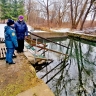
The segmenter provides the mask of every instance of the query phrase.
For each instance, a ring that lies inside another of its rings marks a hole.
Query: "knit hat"
[[[19,15],[18,19],[24,19],[24,16],[23,15]]]
[[[14,22],[12,19],[8,19],[7,24],[9,26],[15,23]]]

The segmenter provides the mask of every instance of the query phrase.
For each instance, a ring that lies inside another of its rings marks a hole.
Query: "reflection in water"
[[[48,47],[51,49],[53,49],[69,55],[69,57],[67,59],[63,58],[64,62],[60,64],[61,65],[57,67],[51,75],[54,74],[56,74],[52,79],[48,84],[51,89],[54,92],[55,96],[96,96],[96,74],[95,76],[96,70],[96,43],[94,42],[88,42],[83,40],[84,42],[81,40],[77,41],[72,39],[68,39],[63,41],[59,41],[57,42],[63,45],[68,46],[70,49],[65,48],[61,46],[56,45],[52,43],[48,43]],[[57,58],[57,61],[60,60],[61,56],[54,53],[50,55],[52,56],[50,57],[54,57],[55,61]],[[48,78],[51,76],[49,75],[46,77]],[[53,66],[57,64],[55,63],[54,63]],[[59,73],[57,74],[55,73]]]

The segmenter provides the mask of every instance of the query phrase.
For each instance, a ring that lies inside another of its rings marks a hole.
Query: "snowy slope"
[[[0,24],[0,38],[4,38],[4,27],[7,25],[5,24]],[[27,25],[28,29],[28,31],[33,31],[34,29],[29,25]]]

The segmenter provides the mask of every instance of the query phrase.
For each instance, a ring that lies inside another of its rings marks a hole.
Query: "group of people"
[[[7,50],[6,55],[6,63],[12,64],[16,64],[15,63],[12,58],[14,53],[14,50],[17,50],[17,53],[19,53],[23,52],[24,46],[24,39],[27,38],[28,34],[28,29],[26,23],[24,21],[24,16],[20,15],[18,18],[18,20],[19,21],[15,22],[11,19],[8,19],[7,23],[7,27],[6,25],[4,29],[6,29],[4,31],[5,41],[5,45]]]

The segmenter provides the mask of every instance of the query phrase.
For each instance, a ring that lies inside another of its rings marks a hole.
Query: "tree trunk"
[[[47,24],[49,28],[49,13],[48,4],[48,0],[47,1],[47,8],[46,6],[47,14]]]
[[[96,12],[94,12],[94,15],[92,21],[90,25],[92,26],[96,16]]]
[[[81,30],[83,29],[83,25],[84,25],[86,19],[90,9],[93,3],[94,2],[91,2],[89,7],[86,13],[82,22],[81,23],[80,31]]]
[[[74,26],[73,21],[73,11],[72,0],[70,0],[70,5],[71,3],[70,7],[71,11],[71,23],[73,29],[73,24]]]

